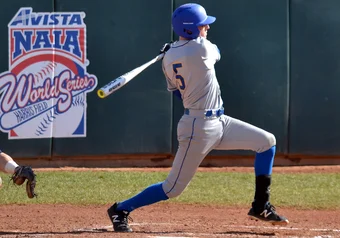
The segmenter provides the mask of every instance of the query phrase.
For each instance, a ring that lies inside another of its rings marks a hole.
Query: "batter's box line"
[[[199,233],[181,232],[179,233],[173,232],[173,234],[179,234],[183,236],[171,236],[167,235],[163,236],[157,235],[150,235],[145,237],[152,238],[174,238],[172,237],[179,238],[198,238],[202,236],[213,237],[225,236],[225,234],[221,234],[203,233]],[[107,231],[113,231],[113,226],[111,225],[107,225],[109,226],[104,226],[89,228],[82,228],[74,230],[75,231],[89,232],[102,231],[100,232]],[[131,223],[128,225],[135,226],[145,226],[150,225],[163,226],[178,226],[178,224],[174,223],[150,223],[144,222],[146,223]],[[161,232],[156,232],[159,233],[163,233]]]
[[[33,237],[50,237],[55,234],[51,233],[47,233],[41,234],[29,232],[25,232],[16,230],[14,231],[1,231],[0,233],[0,237],[7,238],[13,238],[24,237],[28,238]]]
[[[336,229],[314,228],[305,228],[283,227],[278,227],[256,226],[243,226],[227,225],[223,225],[229,228],[242,229],[257,229],[280,230],[303,231],[326,232],[340,232],[340,230]],[[176,235],[182,235],[180,236],[176,236],[176,238],[187,238],[210,237],[226,237],[226,234],[210,233],[200,233],[184,232],[176,233]],[[112,225],[107,225],[103,226],[88,228],[81,228],[72,231],[91,232],[113,232],[113,228]],[[130,223],[131,226],[145,226],[149,225],[164,226],[179,226],[175,223],[149,223],[145,222],[143,223]],[[150,235],[146,237],[150,238],[173,238],[169,235],[159,236],[161,235]],[[330,238],[333,236],[325,235],[317,235],[312,238]],[[305,236],[287,236],[293,238],[301,238]]]
[[[180,233],[176,232],[169,232],[169,234],[176,234],[176,236],[164,235],[149,235],[145,237],[150,238],[198,238],[203,236],[208,237],[218,237],[222,236],[225,237],[225,234],[202,233],[181,232]],[[104,226],[89,228],[82,228],[74,230],[75,231],[88,232],[94,232],[99,231],[103,232],[104,231],[113,232],[113,228],[114,227],[112,225]],[[172,226],[178,226],[178,224],[170,223],[131,223],[128,225],[135,226],[158,225],[159,226],[165,225],[167,226],[171,225]],[[154,233],[159,233],[161,234],[163,232],[156,232]],[[180,235],[182,236],[178,236],[178,234]]]
[[[317,228],[303,228],[289,227],[285,227],[271,226],[273,227],[265,226],[246,226],[228,225],[222,225],[229,228],[242,229],[259,229],[278,230],[285,230],[289,231],[290,230],[295,231],[293,230],[300,231],[305,231],[324,232],[331,232],[340,233],[340,230],[338,229]],[[143,223],[129,223],[129,225],[134,226],[145,226],[149,225],[166,226],[178,226],[178,224],[174,223],[151,223],[145,222]],[[109,226],[103,226],[96,228],[91,228],[94,229],[112,229],[112,225],[107,225]],[[88,229],[86,228],[81,228],[84,229]]]
[[[234,228],[239,229],[239,228],[248,229],[262,229],[279,230],[288,230],[307,231],[324,232],[340,232],[340,230],[338,229],[317,228],[303,228],[285,227],[278,227],[256,226],[245,226],[227,225],[223,225],[225,226]]]

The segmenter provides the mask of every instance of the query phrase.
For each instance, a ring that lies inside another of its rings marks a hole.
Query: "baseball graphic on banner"
[[[0,92],[4,92],[1,97],[0,128],[3,132],[7,132],[10,139],[81,137],[86,137],[86,111],[87,107],[86,98],[87,93],[93,91],[97,85],[97,78],[87,73],[86,68],[89,63],[86,57],[86,27],[84,23],[85,13],[81,12],[65,13],[34,13],[32,8],[21,8],[9,24],[9,71],[0,74]]]

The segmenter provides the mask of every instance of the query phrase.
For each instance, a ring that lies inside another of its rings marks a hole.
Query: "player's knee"
[[[276,139],[274,135],[272,133],[266,132],[264,135],[264,137],[262,145],[258,150],[257,152],[260,153],[266,151],[276,145]]]
[[[271,133],[267,133],[268,148],[268,149],[276,145],[276,140],[275,136]]]
[[[183,185],[178,183],[169,181],[170,180],[165,180],[163,183],[163,189],[165,193],[169,198],[173,198],[179,196],[185,189],[187,187]]]
[[[185,189],[181,189],[177,188],[175,189],[174,189],[170,191],[167,193],[165,194],[170,198],[174,198],[180,195],[184,190]]]

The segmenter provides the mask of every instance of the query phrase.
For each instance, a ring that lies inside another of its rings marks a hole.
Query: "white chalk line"
[[[272,226],[252,226],[232,225],[223,225],[224,227],[238,229],[246,229],[251,230],[249,229],[265,230],[274,230],[297,231],[324,232],[322,233],[327,232],[340,233],[340,229],[315,228],[300,228],[294,227]],[[210,233],[197,233],[181,232],[180,235],[184,235],[188,237],[194,238],[194,236],[209,236],[213,235],[215,237],[222,236],[226,236],[226,234]],[[149,223],[146,222],[142,223],[130,223],[131,226],[145,226],[149,225],[158,226],[178,226],[178,224],[174,223]],[[109,230],[113,229],[111,224],[110,226],[105,226],[97,228],[93,228],[93,230],[100,229],[109,229]],[[159,236],[149,236],[147,237],[160,238],[173,238],[170,236],[161,236],[157,235]],[[329,238],[332,236],[327,236],[321,235],[323,236],[315,236],[315,238],[319,237],[320,238],[325,238],[325,237]],[[81,229],[78,231],[82,231]],[[177,238],[179,238],[178,235]]]
[[[8,232],[12,234],[0,234],[0,237],[5,238],[10,238],[27,237],[52,237],[50,236],[55,234],[54,233],[50,233],[38,234],[30,232],[18,231],[17,231],[16,235],[15,232],[11,231],[5,231],[5,233]],[[2,233],[4,233],[3,230]]]
[[[273,227],[261,226],[241,226],[229,225],[225,225],[223,226],[235,228],[253,229],[263,229],[280,230],[290,230],[307,231],[325,232],[340,232],[340,230],[338,229],[317,228],[301,228],[287,227],[271,226]]]
[[[293,230],[302,231],[306,231],[325,232],[333,232],[337,233],[338,231],[340,234],[340,229],[319,228],[298,228],[294,227],[274,226],[250,226],[232,225],[222,225],[222,226],[230,228],[241,229],[260,229],[279,230],[285,230],[289,231],[290,230],[295,231]],[[153,225],[160,226],[164,225],[169,226],[176,226],[179,224],[173,223],[150,223],[144,222],[146,223],[129,223],[129,225],[134,226],[140,226]],[[103,229],[108,229],[112,228],[112,224],[111,226],[106,226],[100,227]]]
[[[327,232],[340,233],[340,229],[315,228],[303,228],[291,227],[269,226],[253,226],[231,225],[221,225],[224,227],[238,229],[251,229],[264,230],[262,229],[271,230],[299,231],[322,232]],[[22,235],[26,237],[41,237],[54,235],[58,235],[58,233],[50,232],[32,232],[16,230],[8,230],[6,231],[1,231],[0,237],[7,237],[9,238],[14,237],[18,237],[18,235]],[[64,233],[67,234],[68,232],[71,234],[75,232],[88,232],[95,233],[100,232],[113,231],[112,225],[108,225],[106,226],[92,227],[88,227],[76,229],[71,230]],[[195,238],[198,236],[212,236],[216,237],[221,236],[226,236],[226,234],[210,233],[202,233],[182,232],[180,233],[176,232],[182,236],[176,236],[176,238],[188,238],[186,237]],[[180,224],[172,223],[151,223],[146,222],[142,223],[130,223],[131,226],[145,226],[149,225],[160,226],[177,226]],[[148,238],[174,238],[171,236],[149,235]],[[325,236],[325,234],[318,236],[314,236],[314,238],[324,238],[326,237],[329,238],[333,236]],[[76,236],[78,234],[73,234]]]

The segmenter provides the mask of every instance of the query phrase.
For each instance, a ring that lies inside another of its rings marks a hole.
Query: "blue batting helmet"
[[[196,39],[199,35],[199,31],[198,26],[209,25],[215,22],[216,18],[212,16],[208,16],[205,9],[201,5],[193,3],[190,3],[179,6],[173,13],[172,16],[172,25],[173,29],[176,34],[185,38],[192,39]]]

